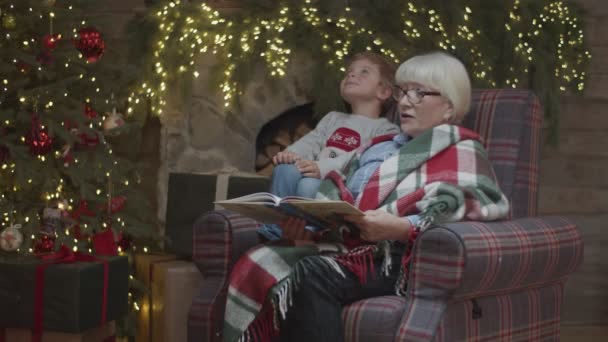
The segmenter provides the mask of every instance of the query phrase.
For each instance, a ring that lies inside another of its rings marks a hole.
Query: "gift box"
[[[107,261],[106,263],[98,261],[83,262],[65,261],[45,261],[32,257],[22,257],[0,261],[0,328],[10,328],[33,329],[37,326],[43,330],[78,334],[97,327],[106,322],[118,319],[127,313],[128,307],[129,269],[128,258],[123,256],[109,257],[89,257]],[[41,271],[42,278],[36,276],[37,271]]]
[[[228,199],[258,192],[268,191],[270,183],[268,178],[254,174],[235,172],[222,172],[215,174],[199,174],[171,173],[169,177],[166,215],[166,224],[165,235],[169,238],[168,250],[177,255],[191,258],[192,252],[192,227],[197,218],[203,213],[216,209],[213,201]]]
[[[143,297],[140,304],[140,309],[137,313],[137,332],[135,338],[135,342],[147,342],[151,341],[152,331],[152,300],[151,302],[152,292],[151,286],[152,282],[152,277],[154,266],[160,264],[176,260],[176,255],[156,253],[141,253],[134,256],[135,275],[149,290],[148,294]]]
[[[116,331],[115,322],[111,321],[81,333],[74,334],[68,333],[49,331],[43,331],[40,342],[114,342]],[[32,341],[32,331],[29,329],[24,329],[6,328],[3,333],[0,328],[0,334],[4,333],[4,340],[0,336],[0,341],[5,342],[28,342]]]
[[[178,260],[154,265],[153,270],[152,295],[152,342],[161,342],[165,341],[180,342],[187,342],[187,332],[188,312],[195,294],[200,290],[203,280],[202,275],[196,266],[191,262]]]

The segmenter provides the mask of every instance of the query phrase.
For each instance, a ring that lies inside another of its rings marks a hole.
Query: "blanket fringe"
[[[265,305],[252,323],[247,328],[238,340],[238,342],[269,342],[278,336],[278,328],[275,324],[275,311],[273,307],[275,305]]]
[[[420,232],[419,226],[417,229],[411,231],[406,249],[403,255],[401,262],[401,269],[397,280],[395,284],[395,290],[397,295],[402,296],[406,296],[407,282],[409,275],[409,269],[410,263],[412,259],[413,253],[413,246],[416,239]]]
[[[386,276],[388,276],[392,268],[391,247],[391,243],[388,241],[384,240],[379,243],[379,248],[383,253],[383,259],[381,267],[382,273]]]
[[[273,306],[277,306],[274,311],[280,313],[281,319],[285,320],[288,309],[290,307],[293,305],[293,282],[288,278],[277,291],[275,296],[272,301]],[[275,327],[279,328],[278,327],[278,321],[275,313],[274,318]]]
[[[378,248],[376,245],[364,245],[366,246],[361,246],[354,249],[345,254],[333,256],[336,262],[343,266],[356,275],[361,284],[365,284],[367,281],[367,277],[370,272],[375,277],[375,268],[373,260],[374,255]]]

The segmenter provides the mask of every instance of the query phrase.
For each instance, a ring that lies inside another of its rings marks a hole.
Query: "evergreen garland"
[[[582,10],[572,1],[528,0],[494,1],[468,0],[440,0],[382,1],[362,0],[336,1],[300,0],[267,1],[243,0],[241,10],[221,14],[205,3],[162,2],[152,9],[149,20],[156,23],[157,30],[150,35],[153,45],[151,65],[139,86],[132,95],[131,110],[142,110],[140,97],[148,97],[153,111],[160,115],[166,103],[165,96],[170,86],[183,82],[190,83],[197,75],[194,62],[200,53],[213,53],[216,57],[215,74],[210,79],[210,89],[222,91],[227,110],[238,110],[239,96],[249,80],[254,66],[266,65],[268,78],[272,81],[283,77],[294,54],[307,54],[314,63],[310,71],[313,88],[310,94],[315,102],[315,113],[322,114],[344,107],[337,86],[344,70],[345,58],[354,53],[365,50],[377,51],[399,63],[416,54],[433,50],[445,50],[461,59],[469,69],[474,87],[483,88],[521,87],[534,90],[545,106],[545,121],[551,141],[556,141],[560,92],[580,93],[584,88],[590,56],[583,31]]]

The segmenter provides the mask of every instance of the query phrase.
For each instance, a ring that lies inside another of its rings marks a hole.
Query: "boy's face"
[[[351,63],[346,71],[345,75],[340,84],[340,93],[343,99],[351,105],[356,102],[379,100],[382,104],[391,94],[391,90],[389,86],[383,84],[379,68],[377,65],[366,59],[358,59]]]

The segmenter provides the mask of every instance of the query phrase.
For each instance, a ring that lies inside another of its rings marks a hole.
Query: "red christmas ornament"
[[[115,213],[120,211],[125,207],[126,203],[126,197],[124,196],[117,196],[112,199],[110,203],[110,213]]]
[[[63,125],[67,131],[75,130],[78,128],[78,124],[70,120],[67,120],[63,122]]]
[[[111,228],[108,228],[101,232],[95,234],[92,238],[93,246],[94,246],[95,254],[100,255],[108,255],[113,256],[117,255],[117,247],[114,234]]]
[[[48,51],[44,51],[40,53],[36,56],[36,61],[42,65],[43,65],[47,66],[53,64],[55,61],[55,57]]]
[[[40,234],[34,245],[34,253],[36,254],[40,254],[49,253],[53,251],[54,251],[55,245],[55,241],[56,237],[53,235]]]
[[[31,121],[31,126],[29,134],[26,137],[26,143],[29,147],[30,153],[37,155],[44,155],[48,153],[52,148],[54,138],[49,135],[46,128],[42,128],[39,118],[37,114],[33,114]]]
[[[92,63],[97,61],[103,55],[105,48],[105,44],[102,36],[100,32],[96,29],[92,27],[86,27],[79,30],[79,39],[75,39],[74,42],[76,49],[81,52],[88,62]]]
[[[45,48],[49,50],[51,50],[55,49],[61,38],[61,34],[46,34],[42,39],[42,43]]]
[[[89,103],[85,103],[85,116],[90,119],[93,119],[97,117],[98,115],[98,114]]]
[[[100,141],[98,134],[94,132],[89,132],[91,133],[81,133],[77,136],[79,136],[79,141],[74,145],[79,148],[88,147],[92,148],[98,145]]]
[[[95,213],[91,210],[89,208],[87,200],[81,199],[76,209],[72,212],[71,216],[74,220],[78,220],[82,215],[93,217],[95,216]]]
[[[100,204],[99,206],[99,210],[109,210],[109,214],[113,214],[120,211],[125,208],[126,202],[126,197],[124,196],[116,196],[118,197],[114,197],[110,200],[109,207],[108,209],[108,204]]]

